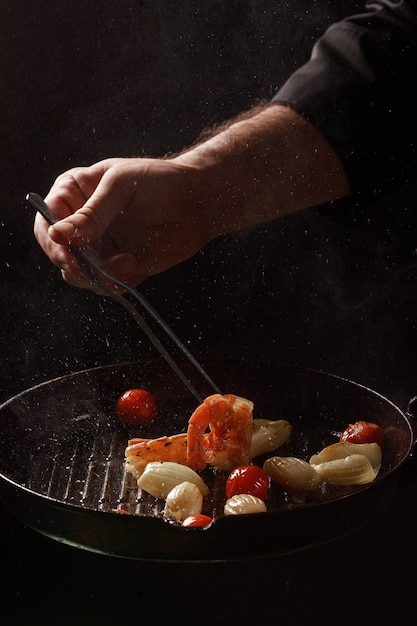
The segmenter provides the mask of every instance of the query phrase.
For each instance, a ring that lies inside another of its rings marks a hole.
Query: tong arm
[[[70,249],[87,278],[105,295],[122,305],[130,314],[138,324],[151,342],[171,367],[178,377],[185,385],[200,404],[204,400],[175,362],[143,317],[132,304],[132,303],[114,288],[110,284],[120,287],[123,291],[130,294],[147,312],[157,323],[183,353],[199,373],[209,384],[214,393],[222,393],[201,365],[140,292],[110,273],[96,254],[89,248],[85,246],[70,247]],[[29,204],[39,212],[50,225],[55,223],[48,206],[38,194],[30,193],[25,197]]]

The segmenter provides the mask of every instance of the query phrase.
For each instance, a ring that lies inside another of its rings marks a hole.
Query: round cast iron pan
[[[351,422],[365,420],[378,422],[385,431],[382,469],[373,484],[357,487],[328,486],[312,494],[289,496],[276,483],[271,484],[267,513],[223,517],[225,474],[206,470],[203,475],[211,491],[204,504],[204,511],[214,516],[215,522],[208,528],[181,528],[162,518],[163,502],[139,491],[133,478],[123,470],[124,450],[128,439],[135,436],[153,437],[185,431],[196,401],[163,361],[116,364],[83,371],[47,382],[25,391],[0,406],[0,494],[6,506],[24,523],[53,539],[88,550],[130,559],[176,561],[223,561],[275,555],[302,549],[334,539],[368,522],[392,500],[409,468],[416,435],[413,420],[387,399],[369,389],[347,380],[321,372],[264,363],[204,363],[207,371],[225,393],[233,393],[254,401],[254,418],[287,419],[293,425],[291,439],[277,453],[305,458],[336,441],[339,433]],[[133,387],[149,388],[159,401],[159,416],[150,427],[125,427],[115,415],[115,403],[121,392]],[[113,511],[122,507],[128,514]]]

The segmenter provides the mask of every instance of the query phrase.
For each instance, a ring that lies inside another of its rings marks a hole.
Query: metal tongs
[[[157,323],[172,341],[193,365],[201,376],[207,381],[214,393],[222,393],[201,365],[150,304],[143,295],[123,281],[120,280],[109,271],[91,249],[85,246],[70,247],[70,249],[87,278],[105,295],[122,305],[131,315],[157,350],[167,362],[178,377],[185,385],[200,404],[204,400],[171,356],[140,313],[126,297],[109,286],[109,283],[121,288],[125,293],[129,293]],[[28,193],[26,199],[30,205],[38,211],[50,225],[55,223],[47,205],[37,193]]]

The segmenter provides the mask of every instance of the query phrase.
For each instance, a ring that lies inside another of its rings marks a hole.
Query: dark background
[[[314,41],[330,23],[362,6],[362,2],[240,0],[195,2],[98,0],[61,2],[1,2],[0,233],[0,402],[38,382],[88,367],[153,355],[152,349],[123,311],[91,293],[66,286],[38,247],[32,235],[33,214],[23,200],[29,190],[45,195],[58,174],[72,166],[86,165],[109,156],[160,156],[183,149],[203,130],[270,96],[298,65],[307,60]],[[260,358],[324,369],[376,389],[403,408],[417,392],[415,316],[415,185],[369,207],[362,218],[346,203],[314,209],[272,225],[217,240],[188,262],[146,282],[141,289],[197,357]],[[253,563],[193,566],[128,562],[82,553],[34,534],[2,509],[3,585],[9,623],[57,624],[112,624],[130,618],[160,624],[176,617],[184,623],[259,623],[261,619],[285,623],[317,620],[364,624],[411,620],[413,576],[405,572],[415,564],[416,482],[403,488],[394,504],[368,527],[334,543],[302,553]]]

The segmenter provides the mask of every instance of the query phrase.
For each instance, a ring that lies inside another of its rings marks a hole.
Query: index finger
[[[45,198],[45,201],[50,209],[51,213],[56,220],[64,219],[75,212],[84,205],[89,196],[93,193],[96,186],[101,176],[94,176],[94,180],[87,185],[85,182],[85,171],[93,169],[81,167],[79,168],[74,168],[58,176],[50,190]]]
[[[59,220],[69,216],[83,206],[88,199],[93,195],[100,181],[106,172],[117,163],[124,160],[119,158],[109,158],[96,163],[90,166],[75,167],[59,175],[56,179],[45,199],[53,215]]]

